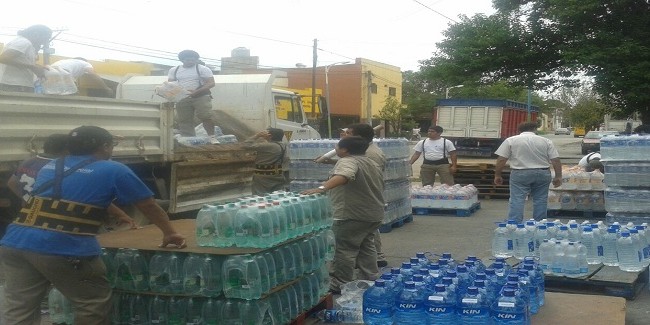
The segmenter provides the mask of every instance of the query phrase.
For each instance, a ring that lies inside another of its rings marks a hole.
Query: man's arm
[[[411,157],[409,162],[411,165],[416,161],[418,160],[421,154],[421,152],[415,151],[413,155]]]
[[[453,152],[450,152],[451,163],[450,168],[451,173],[456,173],[457,169],[457,155],[456,151],[451,151]]]
[[[111,203],[107,209],[108,214],[113,217],[118,221],[118,224],[129,224],[130,228],[133,229],[137,229],[138,226],[135,221],[124,211],[118,207],[114,204]]]
[[[15,175],[11,175],[7,183],[7,187],[18,197],[22,199],[23,198],[23,194],[21,184],[19,181],[18,177]]]
[[[562,182],[562,166],[561,162],[559,158],[555,158],[550,160],[554,170],[555,174],[555,175],[552,181],[554,187],[558,187],[561,186]]]
[[[204,95],[206,91],[207,91],[215,86],[215,81],[213,75],[212,77],[206,78],[202,78],[202,86],[198,88],[190,93],[189,97],[193,97],[200,96]]]
[[[185,237],[176,231],[170,222],[167,214],[156,202],[153,198],[149,198],[136,202],[134,205],[154,224],[163,232],[163,239],[160,247],[165,247],[170,244],[176,245],[177,248],[182,248],[186,247]]]
[[[333,188],[344,185],[348,182],[348,180],[345,176],[339,175],[334,175],[324,183],[323,184],[324,189],[317,188],[315,189],[309,189],[302,192],[300,193],[306,195],[318,193],[323,193]]]
[[[499,156],[496,161],[495,171],[494,184],[499,185],[503,185],[502,172],[505,166],[507,160],[508,159],[503,157]]]
[[[19,61],[18,58],[24,54],[18,51],[11,49],[6,49],[0,56],[0,63],[20,68],[27,69],[31,70],[36,76],[40,78],[44,77],[46,68],[40,65],[34,64],[26,64]]]

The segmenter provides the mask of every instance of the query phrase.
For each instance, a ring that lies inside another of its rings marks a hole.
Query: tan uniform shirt
[[[331,189],[329,193],[333,208],[333,215],[334,219],[339,219],[356,220],[368,222],[383,222],[384,208],[383,190],[384,186],[382,173],[378,165],[368,157],[364,156],[349,156],[340,159],[330,173],[332,176],[339,175],[346,177],[349,181],[344,185]]]

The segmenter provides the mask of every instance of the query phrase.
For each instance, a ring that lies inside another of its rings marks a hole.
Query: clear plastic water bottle
[[[149,317],[149,306],[147,297],[142,295],[132,295],[130,301],[130,324],[135,325],[147,325],[151,324]]]
[[[510,245],[512,245],[512,241],[510,239],[510,234],[507,228],[506,223],[499,223],[493,234],[492,245],[492,255],[496,257],[505,257],[503,258],[511,257],[513,249]]]
[[[545,280],[543,272],[539,268],[533,261],[526,260],[523,267],[528,273],[531,279],[536,283],[538,287],[537,292],[538,297],[537,298],[539,308],[545,304]]]
[[[197,215],[195,223],[197,229],[195,229],[197,245],[205,247],[214,246],[214,237],[216,232],[215,221],[214,217],[217,209],[217,207],[210,205],[204,205],[199,211]],[[218,207],[223,210],[222,206]]]
[[[619,263],[619,267],[622,271],[631,272],[635,272],[642,271],[643,267],[640,256],[638,250],[638,244],[634,242],[634,241],[629,232],[621,232],[621,237],[617,239],[617,248]]]
[[[386,282],[382,279],[378,279],[373,286],[367,289],[363,294],[363,318],[364,324],[377,325],[393,325],[393,310],[395,303],[395,298],[390,288],[386,287]]]
[[[534,243],[532,235],[526,229],[524,224],[518,224],[516,229],[514,233],[514,257],[521,260],[526,256],[534,256]]]
[[[180,256],[173,252],[157,251],[151,258],[149,262],[149,278],[150,288],[152,292],[161,293],[183,293],[182,280],[182,268],[183,262]]]
[[[563,272],[566,277],[580,277],[580,268],[578,258],[578,248],[575,244],[575,242],[569,242],[565,249],[564,254]]]
[[[224,295],[228,298],[251,299],[260,299],[262,292],[262,287],[260,270],[256,260],[250,255],[234,255],[227,258],[222,267],[224,283],[223,285]]]
[[[551,266],[551,271],[553,275],[560,276],[564,275],[564,247],[561,241],[557,240],[553,246],[553,260]]]
[[[320,311],[315,315],[317,319],[324,323],[361,323],[364,321],[358,317],[357,313],[352,310],[341,310],[328,309]]]
[[[616,228],[610,227],[604,235],[602,241],[603,250],[602,263],[608,266],[619,266],[619,260],[617,250],[617,241],[618,237]]]
[[[578,226],[580,226],[576,223],[571,223],[570,225],[569,223],[568,236],[568,240],[571,241],[579,241],[581,236],[581,233]]]
[[[70,302],[59,290],[52,286],[48,295],[48,307],[50,319],[53,324],[72,324],[72,320],[70,316],[72,313],[72,306]]]
[[[424,292],[420,292],[417,290],[413,281],[408,281],[404,283],[404,288],[396,298],[395,322],[398,324],[407,325],[418,325],[422,324],[422,321],[426,319],[425,304],[425,296]]]
[[[164,297],[155,295],[150,301],[149,306],[149,315],[151,324],[168,324],[168,318],[169,314],[168,307],[168,301]]]
[[[537,314],[539,310],[539,286],[536,281],[537,279],[531,277],[528,271],[523,268],[519,268],[517,273],[519,277],[519,283],[525,288],[527,288],[529,297],[529,309],[532,315]]]
[[[470,286],[467,290],[467,292],[459,298],[457,310],[458,316],[458,320],[463,324],[471,325],[486,324],[490,323],[490,307],[488,303],[487,298],[479,293],[478,288],[474,286]]]
[[[602,263],[602,244],[600,240],[593,232],[593,228],[590,226],[585,226],[582,233],[581,240],[582,244],[585,246],[587,255],[586,258],[588,264],[592,265],[596,265]]]
[[[544,274],[552,274],[552,268],[554,257],[554,242],[549,241],[548,239],[544,239],[542,243],[539,248],[539,265],[542,270]]]
[[[115,287],[116,276],[116,272],[115,257],[112,250],[106,248],[102,248],[101,253],[101,258],[105,265],[107,273],[107,277],[111,287]]]
[[[214,216],[215,231],[212,246],[219,247],[230,247],[235,245],[235,219],[238,209],[237,205],[234,203],[230,203],[223,206],[217,206]]]
[[[116,288],[131,291],[147,291],[149,288],[149,275],[147,262],[142,254],[136,249],[132,249],[120,248],[116,254],[115,258],[116,274]]]
[[[445,285],[441,284],[435,284],[433,293],[428,296],[426,303],[426,312],[429,324],[452,325],[457,324],[456,301],[455,296],[446,291]]]
[[[527,324],[526,309],[525,302],[521,298],[516,296],[516,290],[512,288],[505,288],[495,302],[491,305],[491,316],[494,325],[509,325],[520,324],[524,325]]]

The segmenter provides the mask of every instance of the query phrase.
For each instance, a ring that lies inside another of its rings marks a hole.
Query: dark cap
[[[178,58],[179,60],[183,60],[189,58],[193,58],[198,59],[200,58],[199,54],[195,51],[191,50],[184,50],[180,52],[179,51]]]
[[[82,126],[72,130],[68,135],[68,149],[71,155],[86,155],[94,153],[97,149],[106,144],[112,143],[113,137],[108,131],[100,127],[94,126]]]
[[[600,158],[594,158],[590,160],[588,164],[587,171],[593,171],[597,169],[601,171],[602,172],[604,171],[604,167],[602,162],[601,162]]]

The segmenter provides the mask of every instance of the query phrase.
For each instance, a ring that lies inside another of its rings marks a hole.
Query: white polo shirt
[[[503,158],[507,158],[511,169],[525,169],[548,168],[550,160],[560,157],[558,152],[551,140],[537,135],[533,132],[522,132],[521,134],[507,138],[496,151],[495,153]]]

